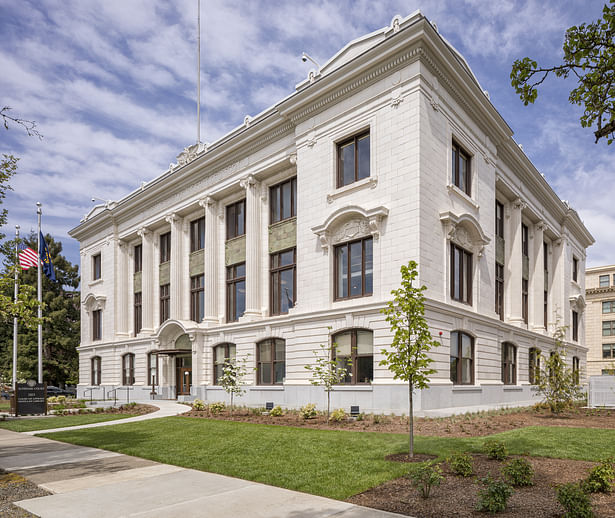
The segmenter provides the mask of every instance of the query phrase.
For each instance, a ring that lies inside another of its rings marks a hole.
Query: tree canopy
[[[596,143],[601,139],[606,139],[609,145],[613,142],[615,135],[615,0],[611,0],[603,8],[603,15],[601,19],[591,23],[570,27],[566,32],[563,48],[564,55],[562,64],[547,67],[539,66],[536,61],[528,57],[516,60],[512,65],[511,84],[526,106],[536,100],[538,93],[538,88],[552,72],[557,77],[567,78],[571,74],[577,78],[577,87],[570,92],[569,101],[584,108],[584,112],[580,119],[583,128],[596,127],[594,134]]]

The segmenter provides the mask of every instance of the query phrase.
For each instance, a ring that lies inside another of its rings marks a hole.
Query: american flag
[[[37,267],[38,263],[38,254],[33,250],[22,243],[18,245],[19,250],[19,262],[22,269],[25,270],[29,269],[31,267]]]

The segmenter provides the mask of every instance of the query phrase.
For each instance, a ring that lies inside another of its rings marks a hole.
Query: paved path
[[[0,429],[0,468],[20,474],[54,494],[49,496],[19,501],[17,505],[43,518],[117,518],[121,517],[194,518],[394,518],[399,515],[353,505],[348,503],[220,475],[178,467],[98,449],[62,443],[30,434],[18,433]],[[157,401],[165,415],[176,415],[171,406]],[[151,419],[163,413],[149,414]],[[130,421],[124,418],[116,424]],[[138,421],[148,416],[139,416]]]

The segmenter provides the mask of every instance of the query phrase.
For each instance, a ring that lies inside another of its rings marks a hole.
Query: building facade
[[[259,407],[268,402],[296,408],[309,402],[325,405],[324,389],[310,385],[309,366],[322,344],[337,343],[337,361],[351,365],[351,375],[333,391],[333,406],[359,405],[363,412],[407,412],[407,389],[380,362],[392,336],[381,311],[400,281],[400,266],[412,259],[419,263],[419,281],[426,286],[426,315],[432,333],[442,344],[431,352],[436,370],[430,388],[418,394],[416,408],[424,410],[462,406],[518,404],[534,400],[533,373],[540,356],[555,346],[551,336],[556,325],[567,325],[568,360],[584,368],[586,357],[583,326],[585,249],[594,241],[574,210],[561,201],[514,141],[511,132],[461,56],[418,11],[405,18],[395,17],[390,26],[351,42],[299,85],[294,93],[212,144],[187,147],[166,172],[121,200],[94,208],[71,233],[81,244],[82,278],[82,332],[79,395],[129,391],[131,397],[198,398],[208,401],[228,399],[218,383],[224,358],[245,358],[249,369],[242,403]]]
[[[588,350],[587,355],[587,376],[615,375],[615,265],[589,268],[586,270],[587,288],[587,297],[586,338]]]

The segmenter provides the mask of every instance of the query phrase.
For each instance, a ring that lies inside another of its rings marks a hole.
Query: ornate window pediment
[[[374,239],[378,239],[382,231],[383,221],[388,215],[388,209],[382,206],[367,210],[355,205],[350,205],[336,210],[325,220],[324,224],[314,227],[311,229],[319,238],[323,250],[327,252],[330,246],[371,235]]]
[[[569,299],[570,305],[572,310],[577,311],[579,314],[583,312],[586,306],[585,298],[580,294],[576,296],[571,296]]]
[[[105,305],[106,301],[106,296],[100,295],[94,295],[93,293],[89,293],[82,302],[87,312],[90,312],[98,310],[104,310]]]
[[[458,216],[449,211],[440,213],[440,220],[446,229],[448,239],[463,248],[481,257],[485,246],[491,241],[485,234],[476,218],[469,214],[463,214]]]

